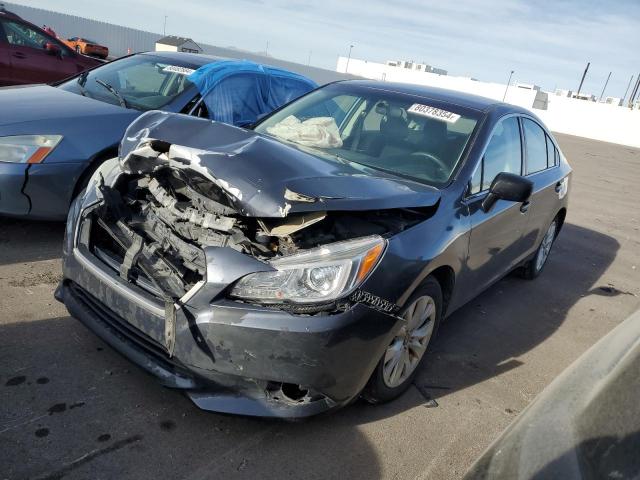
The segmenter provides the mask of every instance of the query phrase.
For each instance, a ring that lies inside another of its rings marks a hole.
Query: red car
[[[37,83],[49,83],[65,78],[102,63],[102,61],[79,54],[56,38],[35,25],[0,7],[0,86]]]

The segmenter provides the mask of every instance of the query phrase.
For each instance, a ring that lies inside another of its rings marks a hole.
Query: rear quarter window
[[[547,146],[546,135],[543,129],[535,122],[526,118],[522,118],[524,132],[526,159],[526,174],[532,174],[543,170],[547,168]]]

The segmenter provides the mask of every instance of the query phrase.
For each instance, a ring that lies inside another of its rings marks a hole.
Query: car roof
[[[419,96],[479,111],[485,112],[498,105],[504,107],[513,107],[513,112],[523,112],[523,110],[515,106],[509,105],[494,99],[489,98],[457,91],[428,86],[369,80],[348,80],[338,82],[353,85],[358,85],[370,88],[374,88],[392,92]]]
[[[191,63],[195,65],[202,66],[216,61],[225,60],[225,58],[210,55],[191,53],[179,52],[153,51],[140,53],[143,55],[148,55],[163,58],[169,60],[173,60]]]
[[[6,18],[14,20],[22,20],[24,21],[21,17],[16,14],[15,13],[5,9],[2,3],[0,3],[0,16],[2,16],[2,18]]]

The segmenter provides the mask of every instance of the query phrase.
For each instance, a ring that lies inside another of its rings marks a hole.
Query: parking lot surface
[[[541,277],[532,282],[509,276],[453,314],[443,326],[413,386],[396,402],[375,407],[359,402],[333,414],[293,423],[201,412],[181,393],[166,389],[110,349],[72,317],[52,297],[61,274],[60,261],[63,225],[0,219],[0,478],[76,479],[335,478],[397,479],[412,478],[457,478],[542,389],[583,352],[640,306],[640,150],[568,136],[556,135],[574,170],[567,221]]]

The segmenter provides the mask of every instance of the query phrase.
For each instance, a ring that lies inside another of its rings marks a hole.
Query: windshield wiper
[[[95,81],[99,84],[105,88],[111,93],[118,99],[120,105],[125,108],[128,108],[128,105],[125,99],[114,87],[109,84],[108,83],[96,78]]]
[[[77,83],[79,87],[81,95],[86,96],[86,90],[84,86],[86,84],[87,76],[89,72],[90,71],[85,71],[79,75],[77,79]]]

